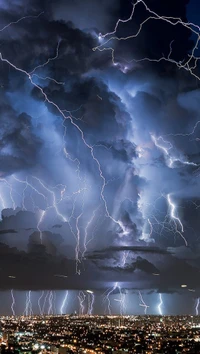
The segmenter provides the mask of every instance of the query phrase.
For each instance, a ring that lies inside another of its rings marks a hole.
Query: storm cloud
[[[189,22],[188,11],[189,1],[142,1],[135,6],[134,15],[129,17],[134,5],[127,1],[85,1],[31,1],[1,1],[0,96],[0,200],[1,211],[0,232],[0,268],[1,288],[27,290],[92,289],[105,291],[117,282],[126,293],[125,289],[159,292],[179,292],[182,283],[198,293],[200,286],[199,280],[200,258],[198,254],[200,246],[199,238],[200,186],[199,174],[200,160],[199,147],[200,117],[199,62],[191,57],[196,38],[184,23]],[[159,17],[147,20],[152,11],[160,16],[180,18],[178,25]],[[125,20],[118,23],[119,18]]]

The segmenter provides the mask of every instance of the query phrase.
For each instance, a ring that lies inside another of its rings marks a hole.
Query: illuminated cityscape
[[[6,352],[13,353],[27,353],[31,352],[38,353],[81,353],[92,354],[99,353],[99,354],[120,353],[198,353],[200,349],[200,317],[186,316],[113,316],[86,316],[65,315],[61,316],[56,316],[10,317],[0,317],[1,329],[1,349],[2,353]]]

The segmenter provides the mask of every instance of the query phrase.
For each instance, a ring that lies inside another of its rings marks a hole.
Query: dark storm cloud
[[[108,266],[101,266],[101,269],[105,271],[110,270],[110,271],[128,273],[134,273],[134,271],[139,270],[140,270],[148,274],[157,273],[159,274],[159,270],[150,262],[145,259],[141,258],[143,257],[138,256],[135,261],[130,264],[126,265],[123,267],[118,266],[114,267]]]
[[[19,210],[21,209],[16,210],[16,213],[13,213],[13,211],[11,208],[10,210],[4,209],[2,213],[2,219],[0,223],[0,230],[9,230],[7,229],[12,228],[15,230],[24,229],[31,230],[36,228],[37,226],[37,220],[36,215],[32,212]]]
[[[189,289],[199,289],[199,284],[196,277],[198,276],[199,270],[198,262],[189,264],[187,259],[180,259],[180,257],[175,257],[179,250],[173,249],[169,249],[168,251],[160,252],[157,249],[154,254],[140,250],[140,253],[136,247],[136,251],[129,253],[129,257],[124,265],[122,266],[123,253],[128,251],[128,246],[119,250],[114,249],[108,255],[105,250],[104,253],[94,254],[94,257],[89,257],[97,266],[99,268],[103,271],[109,272],[111,274],[118,274],[118,279],[125,282],[127,274],[131,275],[133,283],[137,284],[138,279],[143,279],[141,283],[147,287],[157,289],[155,288],[163,289],[163,292],[173,288],[175,292],[175,289],[181,290],[181,284],[186,284]],[[188,250],[185,246],[185,249],[180,250],[180,254],[182,254]]]
[[[83,130],[88,139],[93,143],[95,142],[98,146],[99,141],[107,147],[109,147],[112,136],[118,136],[122,138],[112,144],[111,152],[116,155],[124,154],[127,158],[132,154],[134,158],[135,153],[133,144],[125,140],[126,133],[131,126],[131,118],[118,96],[109,90],[105,83],[95,78],[78,78],[78,79],[73,80],[69,90],[66,90],[62,87],[57,88],[56,90],[49,85],[44,91],[47,93],[50,100],[57,103],[63,110],[66,108],[71,111],[76,110],[78,111],[72,114],[75,118],[79,118],[79,125]],[[43,101],[43,97],[36,87],[32,92],[33,96]],[[58,112],[54,107],[48,105],[48,108],[58,115]],[[73,127],[68,124],[68,129],[73,129],[74,134],[77,134]],[[101,96],[102,100],[98,100],[98,95]],[[64,102],[67,102],[67,107],[64,106]]]
[[[190,118],[189,124],[192,126],[192,120],[195,125],[196,119],[196,114],[191,114],[191,112],[181,106],[178,99],[179,97],[179,91],[178,93],[175,82],[173,83],[174,91],[172,96],[172,92],[166,92],[171,89],[170,86],[165,88],[160,88],[160,96],[164,97],[155,96],[153,92],[148,92],[142,91],[138,92],[136,96],[131,100],[135,115],[140,116],[140,121],[138,122],[138,126],[141,130],[145,129],[149,129],[149,131],[158,135],[164,131],[166,140],[173,140],[173,134],[181,133],[181,126],[187,128],[188,124],[188,119]],[[154,89],[154,85],[158,86],[162,84],[162,80],[157,81],[159,82],[152,83],[152,90]],[[183,140],[179,137],[176,141],[176,144],[180,143],[184,144]],[[144,125],[148,117],[148,127]],[[174,120],[174,116],[176,116],[176,120]]]
[[[170,252],[168,250],[159,248],[159,247],[146,246],[142,245],[137,245],[135,246],[113,246],[106,249],[98,250],[94,251],[92,254],[88,254],[87,257],[87,258],[92,259],[94,256],[94,258],[98,258],[98,256],[102,259],[103,256],[108,257],[115,252],[130,251],[134,253],[134,254],[138,252],[148,253],[161,254],[170,254]]]
[[[38,214],[33,212],[22,210],[19,208],[15,212],[11,209],[7,210],[8,209],[3,210],[2,215],[2,219],[0,223],[0,229],[1,241],[10,246],[16,247],[20,250],[28,251],[35,245],[41,245],[41,236],[42,238],[42,243],[46,248],[46,252],[52,255],[57,255],[62,254],[62,256],[70,255],[74,254],[74,249],[70,243],[70,241],[66,240],[66,230],[62,233],[64,236],[60,235],[58,232],[56,233],[46,230],[42,231],[42,235],[38,230]],[[58,225],[59,231],[63,225]],[[51,231],[55,230],[53,226]]]
[[[129,141],[121,139],[115,142],[113,142],[107,143],[103,142],[103,145],[112,152],[113,157],[118,160],[122,160],[125,163],[131,163],[133,159],[137,157],[136,148],[136,146]]]
[[[67,117],[65,121],[57,108],[47,102],[39,89],[34,87],[23,73],[18,72],[5,63],[1,63],[0,134],[0,154],[1,176],[10,178],[11,191],[2,188],[0,192],[7,209],[3,210],[0,226],[1,243],[0,248],[1,287],[27,289],[64,289],[107,288],[117,281],[124,283],[130,288],[157,289],[167,292],[172,288],[178,290],[182,282],[193,288],[199,288],[198,276],[200,268],[198,230],[199,179],[194,172],[196,167],[185,167],[183,160],[199,164],[199,127],[193,136],[184,136],[175,134],[191,132],[199,117],[199,91],[195,80],[171,63],[126,63],[130,59],[145,57],[158,59],[162,55],[168,56],[171,40],[173,49],[172,58],[179,61],[186,58],[192,44],[188,30],[180,26],[171,26],[159,20],[146,23],[138,38],[128,41],[112,42],[119,66],[113,67],[109,51],[95,52],[91,49],[98,44],[97,32],[112,31],[118,18],[128,19],[133,5],[126,1],[67,1],[14,1],[2,1],[0,19],[3,26],[25,15],[36,15],[44,11],[38,18],[27,18],[1,32],[1,55],[28,73],[34,72],[33,81],[40,85],[49,99],[61,108]],[[180,17],[186,22],[186,1],[157,1],[147,0],[147,5],[161,15]],[[147,15],[143,5],[139,4],[132,21],[120,24],[117,35],[126,36],[137,31],[141,22]],[[172,197],[177,206],[176,217],[180,217],[184,225],[184,235],[188,241],[189,248],[183,246],[183,239],[175,231],[166,198],[166,193],[172,193]],[[161,136],[173,146],[169,152],[170,156],[179,158],[171,169],[168,157],[152,142],[151,134]],[[30,186],[14,182],[11,175],[20,173],[21,180],[31,182],[45,197],[42,205]],[[75,247],[81,260],[81,276],[76,274]],[[11,196],[17,206],[22,206],[22,197],[26,210],[13,210]],[[115,223],[108,217],[102,197],[103,190],[107,208]],[[122,257],[127,251],[129,255],[123,266]],[[83,140],[83,136],[87,143],[91,145],[93,156]],[[42,184],[29,176],[35,175],[41,179]],[[84,255],[84,240],[89,250]],[[123,71],[125,65],[130,66],[130,71]],[[73,126],[69,117],[83,132]],[[101,189],[104,181],[101,175],[105,176],[105,189]],[[125,231],[117,221],[123,223]],[[95,159],[100,161],[99,168]],[[15,275],[15,280],[8,275]]]
[[[199,258],[199,247],[200,245],[195,245],[197,246],[193,249],[187,248],[183,246],[178,248],[173,248],[173,247],[168,249],[168,251],[173,253],[175,256],[175,257],[179,259],[179,258],[184,260],[188,262],[191,260]]]
[[[2,102],[0,108],[0,121],[1,125],[0,132],[0,143],[1,151],[0,155],[1,177],[8,175],[21,170],[26,170],[37,163],[38,154],[42,144],[41,140],[37,137],[31,129],[31,117],[25,113],[18,115],[12,107],[8,104]]]
[[[13,229],[8,229],[4,230],[0,230],[0,235],[2,234],[5,235],[3,234],[13,233],[17,233],[17,231]]]
[[[109,66],[110,62],[105,53],[99,54],[92,51],[92,48],[97,44],[97,40],[89,34],[83,32],[74,26],[72,22],[52,21],[48,18],[48,13],[44,12],[40,17],[32,18],[19,22],[14,38],[7,37],[7,32],[2,32],[2,36],[4,40],[4,48],[2,51],[2,55],[11,60],[14,54],[16,57],[15,64],[27,71],[33,74],[34,82],[36,79],[36,75],[43,77],[43,72],[54,73],[53,77],[57,80],[62,82],[66,82],[67,85],[73,83],[73,81],[78,75],[86,73],[92,69],[103,69]],[[41,66],[49,59],[56,57],[55,61],[51,59],[46,67]],[[10,83],[12,88],[20,83],[15,81]],[[48,85],[48,81],[40,80],[41,85]],[[56,89],[59,87],[52,82],[52,86]],[[25,50],[29,44],[30,51]],[[12,49],[10,44],[12,41]],[[23,79],[21,83],[23,85]]]
[[[97,33],[101,31],[105,31],[106,29],[110,29],[114,24],[115,19],[112,17],[113,13],[116,14],[119,9],[119,1],[113,0],[108,1],[104,0],[100,2],[96,0],[88,0],[83,3],[81,0],[69,1],[68,4],[68,10],[66,13],[66,4],[64,0],[58,2],[54,0],[51,3],[51,5],[53,10],[54,18],[58,20],[72,21],[75,25],[77,27],[83,30],[86,29],[96,29]]]
[[[28,253],[19,251],[15,248],[11,248],[4,244],[0,244],[0,265],[1,271],[0,275],[2,283],[2,288],[6,288],[15,287],[21,289],[28,287],[37,289],[38,288],[51,288],[51,282],[55,282],[54,274],[61,274],[66,271],[66,275],[73,272],[74,265],[74,261],[72,261],[59,257],[52,256],[48,253],[46,253],[45,246],[39,244],[34,246],[30,249]],[[9,275],[14,275],[15,279],[9,278]]]
[[[42,233],[42,243],[45,247],[46,248],[46,252],[52,255],[52,256],[61,254],[62,249],[64,240],[62,236],[58,234],[54,234],[49,231],[45,231],[43,232]],[[31,250],[41,243],[40,238],[40,234],[37,232],[39,231],[36,231],[29,236],[28,250]]]

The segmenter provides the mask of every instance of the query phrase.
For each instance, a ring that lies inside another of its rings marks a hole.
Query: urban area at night
[[[200,317],[185,316],[90,316],[62,315],[64,316],[56,316],[8,317],[0,317],[1,331],[1,353],[44,353],[67,354],[77,353],[90,354],[109,354],[132,353],[200,353]]]

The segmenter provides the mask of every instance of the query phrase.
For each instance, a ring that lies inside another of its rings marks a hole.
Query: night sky
[[[186,313],[197,314],[200,295],[200,85],[199,58],[200,5],[198,0],[140,0],[133,2],[126,0],[0,0],[0,206],[1,210],[0,231],[0,314],[61,313],[111,313],[132,314],[142,313],[179,314]],[[90,308],[94,299],[94,310]]]

